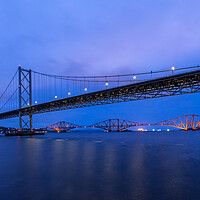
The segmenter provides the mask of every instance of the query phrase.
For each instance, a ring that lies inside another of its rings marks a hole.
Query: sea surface
[[[156,132],[135,132],[113,133],[105,133],[101,131],[89,131],[75,131],[57,134],[53,133],[42,136],[7,137],[0,135],[0,200],[180,200],[200,200],[200,131]]]

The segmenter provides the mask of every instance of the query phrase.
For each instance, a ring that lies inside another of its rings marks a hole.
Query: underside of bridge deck
[[[116,103],[120,102],[124,102],[140,100],[154,98],[165,97],[169,96],[187,94],[200,92],[200,69],[195,71],[189,72],[171,76],[159,78],[137,83],[109,89],[99,91],[85,94],[66,98],[44,103],[31,106],[28,106],[24,108],[11,111],[0,114],[0,119],[5,119],[9,118],[18,117],[19,113],[23,116],[29,115],[63,110],[80,108],[85,107]]]

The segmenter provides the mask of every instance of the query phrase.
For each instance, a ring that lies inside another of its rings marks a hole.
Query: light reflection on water
[[[79,132],[60,134],[48,134],[44,136],[26,137],[0,137],[0,158],[1,162],[0,169],[0,199],[21,199],[84,199],[100,200],[121,199],[146,199],[150,200],[161,199],[199,199],[200,191],[200,131],[195,132],[145,133],[113,133],[91,132],[89,133]]]

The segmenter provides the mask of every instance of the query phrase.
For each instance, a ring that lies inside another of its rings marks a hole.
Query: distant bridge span
[[[82,127],[76,124],[71,123],[63,121],[61,121],[61,122],[53,124],[45,128],[56,130],[58,132],[66,132],[72,129],[78,128]]]
[[[109,119],[101,122],[99,122],[94,124],[87,127],[90,127],[103,129],[109,132],[114,132],[114,131],[118,132],[126,130],[129,128],[137,126],[142,126],[146,124],[143,124],[131,121],[119,119]]]
[[[64,132],[77,128],[90,128],[88,127],[94,128],[98,128],[103,129],[109,132],[120,132],[128,129],[129,128],[139,126],[147,126],[151,125],[156,126],[154,125],[165,126],[169,126],[184,130],[196,130],[200,128],[200,116],[198,115],[185,115],[183,116],[171,119],[156,123],[139,123],[131,121],[119,119],[110,119],[96,123],[92,125],[86,125],[82,126],[66,122],[60,122],[49,126],[46,128],[55,130],[58,132]]]

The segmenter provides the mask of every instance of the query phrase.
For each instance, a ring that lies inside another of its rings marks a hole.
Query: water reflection
[[[88,199],[96,200],[109,199],[149,199],[198,199],[200,192],[200,178],[199,174],[200,170],[199,146],[200,136],[190,137],[178,134],[161,136],[156,134],[155,135],[127,134],[122,135],[118,134],[113,135],[101,134],[103,135],[88,134],[82,135],[77,133],[73,136],[67,134],[52,136],[52,135],[33,137],[32,138],[26,137],[5,137],[0,139],[0,160],[1,158],[0,176],[2,181],[0,184],[0,199]]]

